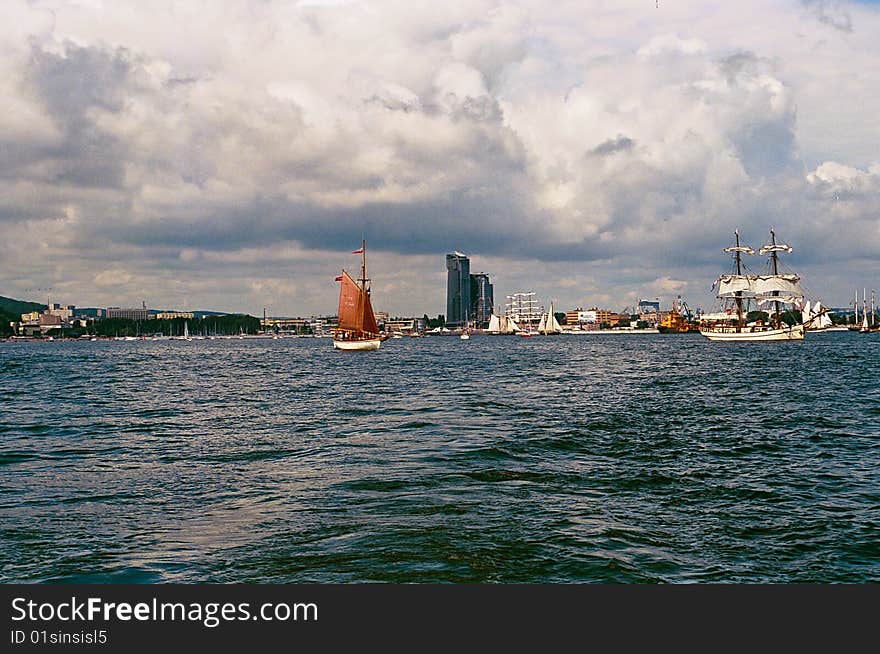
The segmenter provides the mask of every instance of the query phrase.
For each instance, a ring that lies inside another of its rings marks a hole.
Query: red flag
[[[337,276],[335,279],[336,282],[341,282],[343,278],[342,276]]]
[[[352,252],[352,254],[360,254],[364,252],[364,248],[363,247]]]

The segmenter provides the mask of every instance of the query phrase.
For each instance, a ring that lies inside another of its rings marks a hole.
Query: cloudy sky
[[[679,293],[693,306],[712,307],[711,282],[730,265],[722,251],[738,227],[745,242],[757,248],[767,240],[769,227],[796,249],[786,260],[812,295],[833,306],[846,306],[856,288],[880,288],[880,3],[837,0],[644,0],[496,2],[193,0],[5,0],[0,51],[0,295],[89,306],[147,306],[295,315],[336,312],[338,269],[358,265],[352,252],[366,236],[375,308],[397,314],[445,313],[445,252],[469,253],[472,271],[487,271],[495,284],[496,304],[511,292],[531,290],[560,308],[600,305],[617,311],[641,298],[660,297],[665,306]],[[749,265],[758,273],[765,263],[757,256]]]

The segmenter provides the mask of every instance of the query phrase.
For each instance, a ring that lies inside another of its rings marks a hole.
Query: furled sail
[[[759,253],[761,255],[774,252],[783,252],[790,253],[794,250],[791,246],[784,244],[780,244],[772,243],[764,246],[760,248]]]

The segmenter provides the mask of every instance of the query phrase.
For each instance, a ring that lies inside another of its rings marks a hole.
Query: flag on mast
[[[361,254],[364,252],[364,248],[362,247],[354,251],[352,251],[352,254]]]

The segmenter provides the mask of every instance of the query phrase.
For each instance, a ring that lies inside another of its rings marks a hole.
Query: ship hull
[[[379,349],[382,338],[374,338],[376,339],[352,340],[333,340],[333,345],[335,349],[346,351],[369,351]]]
[[[700,330],[700,334],[713,341],[779,341],[804,340],[804,329],[803,325],[794,325],[781,329],[773,329],[753,332],[747,331],[737,332],[730,328],[725,328],[727,331],[709,329],[705,330]]]

